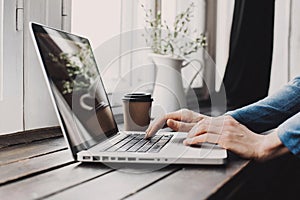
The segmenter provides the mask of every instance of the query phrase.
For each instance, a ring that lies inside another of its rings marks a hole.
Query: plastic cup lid
[[[128,93],[127,95],[126,93],[122,99],[124,101],[142,102],[151,102],[154,100],[151,98],[151,94],[149,93]]]

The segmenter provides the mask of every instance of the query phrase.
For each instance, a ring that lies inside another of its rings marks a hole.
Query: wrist
[[[267,160],[268,158],[271,154],[272,148],[269,141],[268,142],[269,138],[268,135],[264,135],[262,138],[261,143],[258,149],[258,153],[257,160]]]
[[[274,131],[267,135],[263,135],[260,146],[260,148],[258,148],[258,153],[257,160],[268,160],[283,154],[287,152],[288,151],[286,147],[283,145],[278,136],[276,128]]]

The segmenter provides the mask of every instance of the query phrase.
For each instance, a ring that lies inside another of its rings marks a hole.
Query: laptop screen
[[[118,132],[117,126],[101,79],[99,73],[89,41],[85,38],[32,23],[32,30],[50,86],[59,113],[62,126],[73,154],[76,158],[76,153],[82,150],[87,149],[95,145]]]

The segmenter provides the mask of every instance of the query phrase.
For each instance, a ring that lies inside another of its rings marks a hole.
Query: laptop
[[[63,133],[71,153],[76,161],[87,162],[118,163],[140,163],[163,164],[199,164],[220,165],[225,163],[227,156],[226,150],[214,144],[202,143],[201,145],[192,147],[183,145],[183,141],[188,134],[184,132],[165,132],[161,131],[148,141],[144,139],[145,132],[131,131],[120,131],[116,123],[108,97],[106,92],[88,39],[43,25],[31,22],[30,29],[34,44],[54,107],[56,113]]]

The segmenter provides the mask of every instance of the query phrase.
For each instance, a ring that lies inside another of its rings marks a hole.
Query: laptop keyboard
[[[111,145],[107,146],[103,149],[100,151],[117,152],[138,152],[142,153],[146,152],[153,153],[157,153],[169,142],[173,135],[157,135],[153,137],[150,139],[144,139],[144,135],[138,134],[128,134],[123,138],[115,143],[111,143]]]

